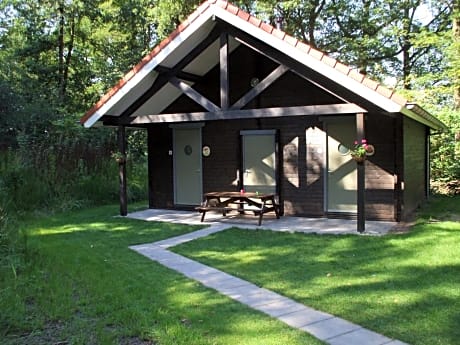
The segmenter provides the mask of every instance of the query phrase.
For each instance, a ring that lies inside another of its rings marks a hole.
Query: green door
[[[355,121],[353,117],[348,118],[329,120],[327,122],[327,150],[328,154],[327,165],[327,212],[332,213],[356,213],[357,209],[357,169],[356,164],[348,153],[349,148],[352,147],[356,137]]]
[[[246,192],[272,193],[276,194],[276,140],[275,131],[242,131],[243,158],[243,186]]]
[[[199,205],[202,200],[202,184],[201,139],[201,128],[174,128],[174,192],[176,205]]]

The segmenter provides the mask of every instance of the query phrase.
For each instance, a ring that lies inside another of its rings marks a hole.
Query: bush
[[[439,119],[445,123],[448,129],[445,132],[431,136],[431,178],[439,183],[448,183],[460,179],[460,111],[448,111],[439,112]]]

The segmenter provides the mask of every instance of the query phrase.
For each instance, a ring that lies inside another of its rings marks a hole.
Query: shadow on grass
[[[6,288],[7,293],[0,300],[1,315],[0,324],[5,344],[41,343],[45,340],[50,343],[63,342],[89,344],[119,343],[123,339],[149,339],[162,344],[295,344],[321,344],[305,333],[292,329],[212,291],[130,250],[129,245],[156,241],[196,230],[201,227],[139,221],[110,216],[112,208],[102,208],[85,213],[79,212],[32,220],[24,225],[29,235],[29,247],[32,253],[31,259],[34,263]],[[44,339],[48,328],[57,322],[60,327],[54,327],[53,339]],[[38,334],[44,335],[37,338],[31,337]]]
[[[459,323],[460,297],[460,258],[458,251],[460,244],[460,228],[459,223],[420,224],[408,234],[379,237],[313,235],[279,233],[233,229],[176,247],[172,250],[257,284],[320,310],[331,313],[388,336],[414,344],[457,344],[460,337]]]

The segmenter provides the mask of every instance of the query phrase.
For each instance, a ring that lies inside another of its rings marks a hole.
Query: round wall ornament
[[[192,146],[188,145],[187,144],[184,148],[184,152],[187,156],[191,155],[193,151]]]
[[[206,157],[210,156],[211,152],[211,150],[209,146],[203,146],[202,151],[203,156]]]

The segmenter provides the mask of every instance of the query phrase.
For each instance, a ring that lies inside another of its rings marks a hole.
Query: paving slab
[[[237,280],[243,282],[247,282],[224,272],[217,270],[216,274],[211,274],[206,276],[200,277],[200,282],[203,284],[215,284],[217,287],[217,284],[223,284],[222,286],[226,286],[224,284],[226,284],[225,282],[229,280]]]
[[[185,234],[156,242],[155,245],[162,248],[167,248],[171,247],[194,240],[199,238],[206,237],[214,233],[222,231],[230,227],[228,225],[224,225],[218,224],[219,225],[214,225],[208,228]]]
[[[391,342],[393,340],[382,335],[366,329],[361,328],[354,331],[344,334],[338,336],[333,338],[327,339],[327,342],[331,345],[351,345],[349,344],[358,345],[385,345]]]
[[[326,313],[310,308],[306,306],[305,308],[295,312],[278,317],[278,319],[289,325],[293,327],[300,328],[313,323],[323,320],[329,319],[334,317],[333,315]]]
[[[288,314],[304,309],[305,307],[304,305],[284,297],[280,299],[263,305],[259,305],[257,309],[271,316],[276,318],[280,316]]]
[[[249,288],[253,286],[253,284],[245,280],[243,280],[233,276],[232,277],[231,275],[232,279],[228,279],[222,280],[218,279],[214,280],[204,280],[206,279],[200,280],[202,284],[212,288],[224,294],[233,290],[241,287],[243,290],[247,288]]]
[[[324,341],[328,339],[354,331],[363,327],[352,323],[334,316],[333,318],[327,319],[311,324],[301,327],[301,329],[313,335],[319,339]]]
[[[226,295],[240,302],[247,305],[255,309],[258,309],[258,306],[265,305],[282,299],[283,296],[262,288],[258,288],[256,291],[245,293],[232,294],[232,292]]]

